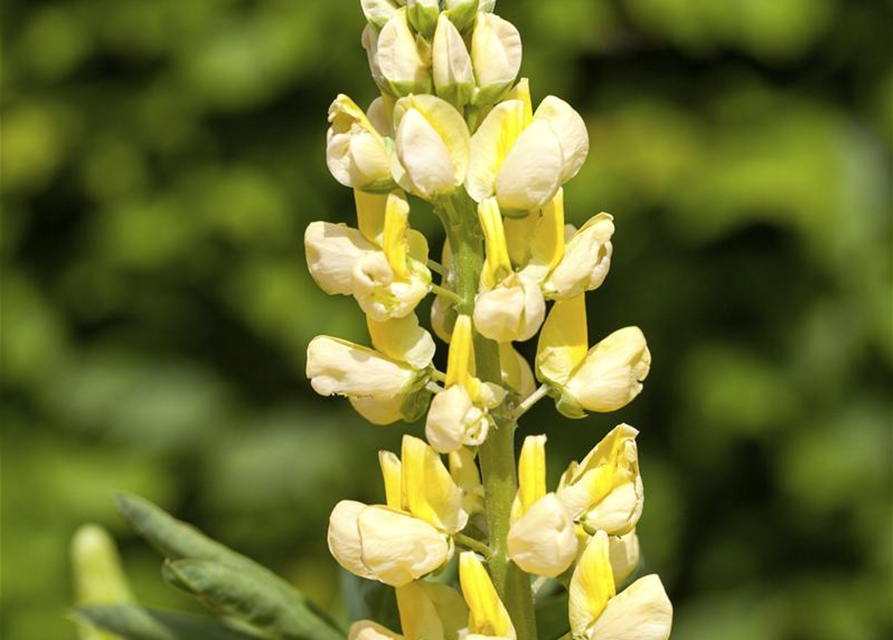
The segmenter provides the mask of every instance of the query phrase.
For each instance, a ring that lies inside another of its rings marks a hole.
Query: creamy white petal
[[[430,78],[428,65],[422,58],[414,35],[408,23],[405,9],[398,9],[380,32],[377,43],[377,63],[382,75],[402,93],[425,93],[430,86]]]
[[[534,121],[542,121],[548,123],[555,133],[561,145],[563,161],[560,182],[563,184],[576,175],[585,160],[589,150],[589,138],[585,124],[581,116],[566,102],[554,96],[548,96],[541,102],[534,115]]]
[[[555,578],[569,568],[577,553],[577,540],[572,519],[565,508],[553,493],[549,493],[533,504],[520,519],[511,526],[507,542],[509,556],[524,572]]]
[[[470,196],[478,203],[495,194],[496,177],[504,160],[524,127],[524,103],[519,100],[507,100],[498,104],[489,112],[471,138],[470,147],[468,173],[466,179],[466,188]]]
[[[438,394],[432,399],[426,422],[426,438],[433,448],[440,453],[449,453],[458,449],[463,445],[476,446],[485,440],[489,427],[489,418],[483,410],[474,405],[464,385],[456,384]]]
[[[562,164],[563,160],[561,146],[553,130],[546,122],[535,121],[522,132],[508,153],[497,174],[495,185],[495,191],[500,207],[508,211],[528,211],[542,208],[555,196],[561,184]]]
[[[412,313],[400,318],[395,318],[380,322],[367,317],[367,326],[369,330],[373,345],[377,351],[395,360],[405,362],[414,368],[420,370],[427,368],[431,363],[436,349],[434,341],[430,333],[420,326],[417,315]]]
[[[450,155],[445,142],[430,123],[415,109],[409,109],[402,118],[397,133],[397,149],[400,160],[412,184],[422,197],[431,198],[438,194],[451,192],[454,187],[454,175]]]
[[[596,504],[584,515],[583,520],[591,529],[602,530],[611,535],[622,535],[632,530],[638,522],[643,508],[644,496],[641,479],[637,477],[634,481],[625,483],[615,488],[603,499]]]
[[[673,607],[659,578],[656,574],[639,579],[622,592],[610,600],[605,610],[595,623],[590,638],[594,640],[665,640],[669,638],[672,626]]]
[[[381,506],[371,506],[360,512],[358,524],[362,546],[362,561],[378,580],[395,587],[402,586],[439,568],[449,559],[450,549],[446,536],[424,521],[405,513]]]
[[[432,59],[433,79],[437,95],[449,101],[457,108],[461,108],[470,100],[475,81],[470,55],[459,31],[444,13],[439,16],[433,42]]]
[[[403,418],[401,409],[408,396],[402,394],[389,399],[377,399],[369,396],[357,397],[348,397],[349,401],[355,410],[368,421],[373,424],[382,426],[392,424]]]
[[[358,524],[359,515],[368,506],[359,502],[347,500],[342,500],[335,507],[330,515],[327,539],[330,552],[339,564],[350,572],[364,578],[371,579],[375,576],[362,561],[362,546]]]
[[[485,91],[491,88],[508,87],[518,75],[522,57],[522,46],[519,32],[511,23],[494,14],[481,12],[477,17],[471,43],[471,56],[478,85]]]
[[[563,258],[550,274],[543,285],[544,294],[551,299],[565,299],[598,288],[603,282],[609,271],[613,249],[611,238],[614,232],[613,218],[609,214],[601,213],[590,220],[586,225],[573,235],[566,245]]]
[[[371,252],[375,252],[377,248],[366,240],[358,230],[343,225],[320,221],[316,221],[309,224],[304,236],[305,254],[309,270],[316,283],[328,294],[337,294],[352,295],[354,286],[353,272],[358,262]]]
[[[393,15],[398,8],[398,3],[391,0],[361,0],[361,6],[366,19],[371,23],[380,28],[384,26]]]
[[[494,289],[480,293],[476,298],[473,318],[476,329],[487,338],[501,342],[524,341],[534,336],[539,329],[545,316],[545,302],[538,286],[514,274],[508,277]]]
[[[326,396],[334,395],[367,396],[388,400],[406,390],[415,380],[417,373],[410,367],[384,357],[373,350],[342,340],[326,336],[317,336],[308,344],[306,373],[314,390],[321,395]]]
[[[621,536],[612,536],[609,540],[609,548],[610,560],[615,584],[620,584],[629,577],[639,564],[640,558],[640,549],[639,540],[635,531],[633,531]]]
[[[384,253],[379,251],[365,253],[355,264],[351,275],[353,282],[352,287],[354,296],[363,311],[375,320],[384,321],[390,318],[401,318],[412,312],[429,291],[431,280],[430,272],[426,269],[416,269],[411,272],[408,280],[397,280]]]
[[[626,405],[642,391],[642,381],[646,378],[650,368],[651,358],[644,336],[638,327],[626,327],[611,334],[591,349],[584,360],[566,383],[564,390],[586,409],[601,412],[614,411]]]

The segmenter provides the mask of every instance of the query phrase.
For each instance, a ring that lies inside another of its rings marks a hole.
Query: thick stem
[[[510,561],[507,554],[507,538],[510,526],[511,507],[517,490],[515,459],[514,434],[517,424],[508,411],[500,408],[493,412],[496,424],[478,451],[485,495],[485,504],[490,554],[488,565],[492,580],[514,623],[519,640],[536,640],[536,627],[532,592],[529,577]],[[455,305],[460,314],[472,315],[483,262],[482,235],[474,203],[465,195],[444,203],[444,221],[452,254],[449,284],[462,301]],[[484,381],[502,384],[498,344],[477,334],[475,340],[476,375]]]

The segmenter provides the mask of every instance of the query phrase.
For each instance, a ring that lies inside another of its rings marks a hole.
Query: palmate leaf
[[[167,558],[163,572],[165,579],[175,586],[195,596],[212,608],[240,618],[276,637],[291,640],[343,640],[344,635],[335,622],[283,579],[261,565],[213,540],[195,528],[174,518],[150,502],[130,494],[116,494],[115,500],[119,510],[136,531]]]
[[[194,615],[153,610],[130,604],[114,604],[84,606],[75,610],[74,617],[78,620],[112,633],[127,640],[258,640],[269,636],[250,634],[227,627],[213,619]]]

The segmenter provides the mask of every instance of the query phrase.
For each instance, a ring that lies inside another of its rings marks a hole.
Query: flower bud
[[[609,271],[613,247],[611,241],[614,230],[613,217],[606,213],[601,213],[588,221],[580,230],[576,231],[566,244],[563,257],[549,275],[543,284],[544,295],[551,299],[566,299],[597,288],[602,284]]]
[[[613,638],[635,638],[639,640],[668,640],[672,625],[672,606],[657,575],[650,575],[636,581],[621,593],[617,594],[610,563],[608,538],[603,532],[598,532],[582,554],[572,577],[569,590],[569,614],[571,633],[575,638],[587,638],[594,640]]]
[[[478,90],[474,98],[474,105],[479,106],[491,104],[499,100],[511,87],[517,77],[520,67],[522,55],[522,46],[519,32],[511,23],[491,13],[479,12],[476,17],[471,44],[471,54]]]
[[[641,515],[644,499],[644,491],[639,469],[637,450],[635,439],[638,432],[628,425],[622,424],[611,431],[584,459],[580,464],[572,464],[561,478],[557,495],[575,521],[582,523],[587,529],[604,531],[611,535],[624,535],[634,529]]]
[[[406,4],[408,21],[416,31],[426,38],[430,39],[434,33],[436,27],[438,23],[438,17],[440,12],[438,0],[406,0]]]
[[[433,80],[437,96],[447,101],[461,111],[470,100],[475,86],[474,75],[470,56],[460,33],[444,12],[438,19],[433,43],[432,58]]]
[[[378,34],[371,25],[364,30],[362,41],[366,49],[373,78],[384,92],[397,96],[431,93],[431,81],[427,45],[421,47],[409,25],[406,8],[403,7],[395,11]]]
[[[482,335],[498,342],[525,341],[537,334],[545,316],[545,302],[537,283],[529,281],[517,274],[512,273],[493,289],[477,294],[474,311],[474,325]]]
[[[395,120],[397,127],[396,147],[399,160],[406,173],[405,179],[408,187],[417,195],[427,200],[433,200],[440,196],[449,195],[464,181],[467,169],[470,139],[467,126],[460,113],[446,101],[431,95],[418,95],[399,99],[395,107]]]
[[[445,0],[445,12],[447,16],[459,31],[463,31],[473,24],[479,7],[479,0]]]
[[[384,140],[366,116],[350,98],[342,94],[338,96],[329,108],[329,121],[331,125],[327,135],[327,163],[331,173],[342,185],[359,189],[376,190],[389,190],[396,186],[392,177],[390,151]]]
[[[507,544],[509,556],[516,565],[527,573],[555,578],[568,569],[576,557],[577,551],[577,541],[573,521],[564,506],[553,493],[549,493],[533,504],[511,527],[508,535]]]
[[[383,27],[390,19],[403,3],[396,0],[361,0],[361,6],[364,14],[368,22],[378,28]]]

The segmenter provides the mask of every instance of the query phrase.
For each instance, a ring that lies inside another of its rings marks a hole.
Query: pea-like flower
[[[557,301],[551,310],[540,335],[536,358],[536,373],[539,380],[546,383],[559,395],[557,407],[565,415],[572,418],[584,417],[586,411],[608,412],[622,408],[639,394],[650,369],[651,355],[641,330],[637,327],[627,327],[614,332],[589,349],[584,296],[581,294],[570,299]]]
[[[539,329],[545,316],[545,303],[538,282],[514,271],[511,263],[500,209],[495,198],[489,198],[479,205],[478,212],[486,243],[486,261],[481,275],[480,292],[476,298],[474,312],[474,325],[481,334],[500,343],[527,340],[534,336]]]
[[[565,506],[554,493],[546,493],[546,473],[545,450],[546,435],[525,437],[518,465],[519,488],[512,510],[512,522],[507,541],[508,553],[513,562],[525,572],[554,578],[568,569],[576,557],[578,544],[573,521]]]
[[[437,394],[432,400],[426,422],[426,437],[433,448],[441,453],[449,453],[463,446],[477,446],[485,441],[493,420],[488,411],[501,402],[505,394],[504,389],[491,383],[483,383],[475,376],[472,319],[466,315],[459,315],[456,321],[451,338],[444,391]]]
[[[568,103],[554,96],[545,97],[531,118],[527,92],[520,92],[517,97],[512,97],[496,105],[488,114],[471,139],[471,156],[466,183],[467,192],[477,203],[495,195],[503,212],[515,215],[525,215],[530,211],[541,209],[555,196],[561,186],[575,175],[585,160],[589,147],[588,133],[581,117]]]
[[[466,640],[479,640],[490,639],[515,640],[517,636],[514,626],[504,605],[499,597],[487,572],[478,556],[471,552],[463,552],[459,559],[459,576],[461,589],[469,610],[469,616]]]
[[[475,81],[471,58],[459,31],[445,13],[441,13],[438,19],[433,41],[432,60],[433,80],[437,96],[447,101],[458,109],[462,109],[471,100],[475,85]]]
[[[373,78],[383,92],[393,96],[400,96],[429,93],[432,87],[431,71],[427,45],[418,41],[410,26],[406,7],[400,7],[391,14],[387,21],[380,29],[371,23],[367,25],[362,34],[361,43],[366,50],[370,68]]]
[[[398,100],[394,108],[394,121],[396,129],[396,149],[404,174],[397,176],[398,184],[422,198],[431,201],[450,195],[463,184],[468,166],[470,137],[467,126],[461,114],[447,101],[432,95],[412,95]]]
[[[434,341],[428,332],[419,326],[417,316],[412,315],[379,323],[367,317],[367,323],[375,350],[330,336],[317,336],[308,344],[306,373],[314,390],[322,396],[345,395],[357,411],[373,424],[389,424],[401,419],[412,421],[419,418],[427,406],[431,393],[424,389],[435,348]]]
[[[410,436],[404,436],[401,459],[389,452],[381,452],[380,461],[385,485],[386,505],[369,505],[347,500],[339,502],[331,514],[328,536],[329,549],[334,557],[344,568],[361,577],[375,579],[395,587],[401,587],[440,568],[452,555],[451,535],[463,529],[469,517],[463,506],[463,495],[440,458],[425,442]]]
[[[347,96],[339,94],[330,107],[328,117],[330,125],[327,136],[327,164],[330,171],[337,181],[345,186],[374,191],[388,191],[396,187],[391,172],[393,143],[382,136],[364,112]]]
[[[491,104],[502,98],[511,88],[518,76],[522,59],[522,45],[520,35],[516,27],[506,20],[494,14],[486,12],[479,12],[476,17],[471,42],[471,58],[477,83],[477,89],[473,103],[478,106]]]
[[[572,577],[569,590],[569,617],[572,637],[579,640],[665,640],[669,638],[672,626],[673,609],[658,575],[648,575],[638,580],[617,595],[610,559],[608,535],[599,531],[592,539],[583,553]]]
[[[557,496],[574,519],[590,532],[603,531],[616,536],[625,535],[634,529],[641,515],[644,502],[644,491],[639,469],[637,449],[635,441],[638,431],[629,425],[621,424],[613,429],[580,463],[572,463],[562,476],[559,485]]]
[[[386,194],[373,194],[355,191],[359,229],[322,221],[313,222],[306,228],[304,241],[306,260],[311,274],[318,285],[327,293],[353,296],[366,314],[377,321],[406,316],[412,312],[431,287],[431,274],[426,265],[428,249],[424,236],[410,229],[408,223],[409,205],[400,190]]]
[[[563,189],[559,189],[551,201],[540,210],[522,218],[509,218],[504,221],[509,253],[512,263],[521,274],[540,283],[544,297],[548,299],[566,299],[600,287],[609,272],[613,247],[611,241],[614,230],[613,216],[606,213],[601,213],[588,220],[579,230],[565,222]]]

